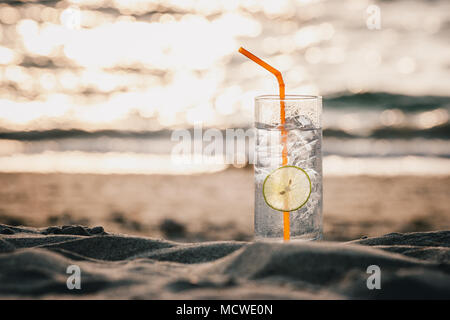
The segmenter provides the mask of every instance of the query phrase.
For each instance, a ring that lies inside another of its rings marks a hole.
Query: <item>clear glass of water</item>
[[[256,240],[286,240],[285,234],[286,222],[288,225],[288,234],[291,240],[318,240],[322,238],[322,128],[321,124],[322,100],[321,96],[293,95],[286,95],[283,101],[276,95],[263,95],[255,98],[255,124],[256,130],[255,157],[255,210],[254,223]],[[286,192],[290,191],[294,202],[303,196],[306,200],[299,206],[283,207],[283,201],[279,202],[282,206],[277,209],[276,204],[277,197],[284,196]],[[308,186],[298,190],[293,187],[292,192],[289,184],[296,180],[311,181]],[[281,124],[281,106],[284,101],[285,123]],[[280,178],[283,167],[291,167],[295,170],[284,170],[290,174]],[[269,189],[267,181],[271,180]],[[276,183],[285,185],[279,187]],[[295,177],[291,179],[292,173]],[[285,152],[283,157],[283,148]]]

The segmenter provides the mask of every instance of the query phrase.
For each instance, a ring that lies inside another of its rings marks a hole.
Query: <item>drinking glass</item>
[[[255,98],[255,125],[256,129],[254,178],[255,182],[255,208],[254,223],[256,240],[287,240],[286,236],[292,240],[317,240],[322,238],[322,155],[321,151],[322,137],[321,115],[322,111],[322,100],[321,96],[297,95],[286,95],[282,101],[278,95],[263,95]],[[284,107],[284,124],[282,120],[282,103]]]

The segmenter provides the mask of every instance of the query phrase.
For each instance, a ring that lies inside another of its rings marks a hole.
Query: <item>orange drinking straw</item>
[[[285,96],[285,85],[282,77],[281,72],[271,66],[245,49],[240,46],[239,52],[258,64],[273,74],[277,79],[279,87],[280,105],[280,114],[281,130],[283,150],[282,151],[282,165],[286,165],[288,161],[287,154],[287,133],[285,129],[285,106],[284,102]],[[290,219],[289,212],[283,212],[284,232],[284,240],[290,240]]]

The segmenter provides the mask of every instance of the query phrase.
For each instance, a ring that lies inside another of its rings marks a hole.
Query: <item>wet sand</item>
[[[184,176],[162,175],[115,175],[0,173],[0,223],[41,227],[52,225],[80,224],[89,226],[102,225],[110,231],[176,240],[186,242],[224,240],[251,240],[253,232],[253,171],[249,169],[231,169],[218,173]],[[407,232],[450,229],[450,209],[448,200],[450,195],[450,176],[423,177],[407,176],[384,177],[366,176],[324,177],[324,238],[328,240],[345,241],[367,236],[379,236],[391,232]]]

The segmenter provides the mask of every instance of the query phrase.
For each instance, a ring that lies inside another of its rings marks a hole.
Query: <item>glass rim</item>
[[[284,99],[280,99],[279,95],[272,94],[268,94],[266,95],[260,95],[256,97],[255,98],[256,101],[260,100],[275,101],[292,101],[299,100],[297,101],[308,100],[317,100],[322,99],[322,96],[318,95],[305,95],[287,94]]]

